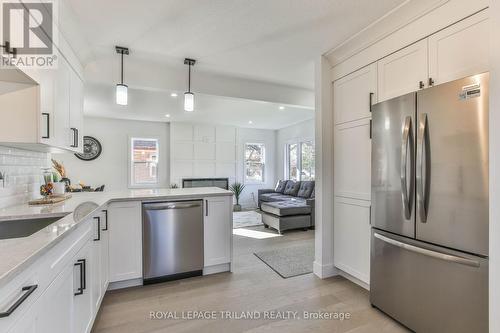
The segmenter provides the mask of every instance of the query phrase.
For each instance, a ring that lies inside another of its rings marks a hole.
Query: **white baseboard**
[[[339,269],[337,269],[339,275],[340,275],[354,283],[369,291],[370,289],[370,285],[362,281],[346,272]]]
[[[318,262],[314,261],[313,264],[313,273],[320,278],[323,279],[338,275],[338,271],[336,267],[332,264],[324,265],[319,264]]]
[[[219,273],[224,272],[229,272],[231,269],[230,263],[224,263],[226,264],[222,264],[205,267],[203,269],[203,275],[207,275]]]
[[[111,282],[109,284],[107,290],[113,290],[126,288],[131,287],[139,286],[143,285],[143,280],[142,278],[138,278],[136,279],[132,279],[123,281]]]

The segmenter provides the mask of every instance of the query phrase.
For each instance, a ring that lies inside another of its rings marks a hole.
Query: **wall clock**
[[[102,147],[100,143],[96,138],[89,136],[84,136],[83,139],[83,152],[82,154],[78,153],[75,153],[75,156],[80,159],[86,161],[90,161],[95,159],[100,156],[100,155],[102,151]]]

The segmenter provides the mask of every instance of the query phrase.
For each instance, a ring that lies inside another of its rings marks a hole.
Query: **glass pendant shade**
[[[184,95],[184,110],[190,112],[194,111],[194,94],[191,92],[185,92]]]
[[[128,86],[124,84],[117,84],[116,87],[116,104],[121,105],[127,105],[128,103]]]

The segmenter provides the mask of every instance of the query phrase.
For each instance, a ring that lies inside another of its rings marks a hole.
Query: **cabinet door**
[[[370,268],[370,236],[369,213],[369,202],[342,198],[335,198],[334,217],[335,221],[334,226],[334,265],[343,271],[351,275],[365,283],[369,284]]]
[[[232,214],[229,197],[210,197],[204,199],[204,267],[221,264],[229,263],[231,260]]]
[[[92,281],[95,264],[93,260],[92,249],[93,242],[91,239],[75,256],[72,265],[72,271],[73,275],[69,278],[72,282],[72,287],[71,294],[73,298],[73,332],[90,332],[92,321],[94,315],[92,297],[92,289],[93,285]]]
[[[434,84],[439,84],[468,76],[485,72],[489,70],[489,33],[488,14],[486,10],[453,25],[429,37],[429,76],[434,80]]]
[[[72,332],[72,326],[73,290],[73,267],[68,265],[52,283],[41,297],[39,301],[39,307],[33,312],[37,312],[37,317],[36,331],[40,332],[63,333]]]
[[[416,91],[427,85],[428,77],[428,64],[427,39],[424,39],[390,55],[378,61],[378,100],[379,102],[411,92]],[[425,85],[420,87],[420,82]]]
[[[354,72],[334,82],[333,89],[334,122],[337,124],[360,119],[370,117],[370,103],[376,103],[377,99],[377,64],[373,63]]]
[[[54,133],[57,146],[67,149],[70,145],[71,142],[69,117],[70,99],[69,93],[70,85],[70,70],[69,66],[63,57],[59,57],[58,67],[55,71],[54,114],[53,112]]]
[[[138,278],[142,278],[142,217],[141,202],[136,201],[126,202],[112,203],[108,209],[109,249],[109,278],[110,282],[121,281]]]
[[[83,82],[73,69],[70,68],[70,129],[72,137],[71,138],[71,150],[78,152],[83,152],[83,108],[84,86]]]
[[[101,216],[99,215],[94,218],[93,224],[94,230],[94,237],[92,241],[92,257],[91,259],[93,264],[91,271],[92,272],[91,279],[91,286],[92,298],[93,312],[97,313],[101,299],[102,294],[103,295],[101,279],[102,275],[101,268],[102,270],[102,259],[101,254],[103,245],[102,243],[103,233],[101,230]]]
[[[101,251],[100,255],[101,261],[101,289],[102,297],[106,291],[109,283],[109,231],[107,219],[107,210],[103,210],[101,217]]]
[[[335,183],[334,188],[335,196],[347,197],[364,200],[370,200],[371,196],[371,153],[370,122],[369,118],[344,124],[335,126],[334,143],[334,175]]]

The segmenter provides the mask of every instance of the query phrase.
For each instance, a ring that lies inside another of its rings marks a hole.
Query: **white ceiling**
[[[89,116],[136,120],[159,121],[166,122],[175,121],[220,124],[242,127],[265,129],[280,129],[314,117],[314,109],[252,100],[200,94],[195,94],[195,112],[184,112],[183,107],[183,91],[177,91],[178,97],[170,97],[170,92],[133,89],[129,89],[128,107],[121,106],[114,104],[114,87],[107,85],[91,84],[86,87],[85,114]],[[281,105],[285,109],[279,109]],[[167,113],[171,117],[166,117]]]
[[[405,0],[229,0],[150,0],[146,1],[128,0],[68,0],[79,26],[90,48],[77,50],[85,62],[94,60],[102,55],[114,52],[114,44],[131,47],[132,55],[182,65],[183,57],[197,58],[199,70],[210,71],[235,76],[313,89],[314,81],[313,60],[317,57],[353,35]]]

